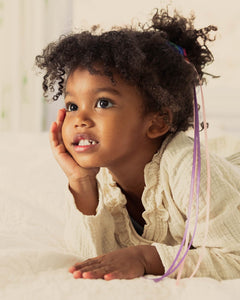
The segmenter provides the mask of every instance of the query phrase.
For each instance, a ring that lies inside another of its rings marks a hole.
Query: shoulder
[[[179,132],[178,134],[174,136],[170,142],[167,145],[162,153],[158,158],[160,162],[160,170],[167,172],[170,177],[179,174],[182,176],[184,181],[186,181],[186,176],[191,175],[191,171],[193,163],[194,140],[189,136],[183,132]],[[211,174],[213,175],[217,173],[223,175],[227,179],[231,173],[234,177],[234,178],[239,177],[239,170],[236,170],[236,167],[239,162],[239,154],[235,154],[233,157],[227,158],[222,157],[210,151],[210,160]],[[207,172],[206,167],[206,157],[205,146],[201,144],[200,152],[201,154],[201,176],[205,177]]]
[[[193,139],[183,132],[179,132],[171,139],[165,148],[163,155],[166,158],[171,157],[175,157],[175,160],[184,155],[188,153],[192,153],[193,149]]]
[[[153,157],[152,161],[146,165],[145,170],[145,180],[146,186],[151,187],[158,187],[158,189],[166,191],[173,188],[174,190],[177,185],[183,187],[183,185],[190,184],[193,154],[193,140],[189,137],[183,132],[179,132],[173,136],[168,136],[163,142],[161,147],[157,153]]]
[[[162,155],[160,155],[158,159],[160,160],[160,169],[163,171],[167,171],[169,175],[173,175],[177,172],[182,172],[185,170],[187,170],[192,167],[193,149],[194,146],[193,139],[185,134],[184,132],[180,132],[174,136],[167,144],[168,145],[162,146],[166,148],[162,150]]]
[[[171,189],[171,194],[175,200],[177,199],[178,204],[183,207],[185,206],[185,201],[188,197],[189,193],[192,176],[194,140],[184,133],[178,133],[169,143],[163,153],[160,161],[159,176],[159,184],[163,185],[163,189],[166,190],[166,186],[168,185],[167,189]],[[213,208],[215,203],[217,205],[222,201],[226,200],[229,196],[239,202],[239,198],[240,186],[239,187],[240,175],[239,168],[230,161],[229,160],[214,153],[210,153],[209,157],[211,178],[211,200]],[[202,144],[201,146],[201,150],[200,197],[205,198],[207,183],[207,166],[205,148]],[[204,200],[201,205],[204,206]]]

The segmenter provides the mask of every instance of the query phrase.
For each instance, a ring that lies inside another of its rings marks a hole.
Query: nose
[[[94,124],[94,123],[91,117],[90,118],[90,114],[85,111],[79,111],[75,119],[74,127],[77,128],[86,128],[84,127],[88,128],[92,127]]]

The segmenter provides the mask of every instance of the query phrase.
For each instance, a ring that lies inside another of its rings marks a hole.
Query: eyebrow
[[[94,94],[96,94],[102,92],[108,92],[118,96],[122,94],[118,91],[118,90],[111,87],[99,87],[101,88],[97,88],[93,90]],[[71,96],[71,92],[68,91],[64,89],[64,95],[65,97],[69,95]]]
[[[103,87],[101,88],[97,88],[93,91],[96,93],[103,92],[109,92],[116,95],[121,95],[121,93],[117,90],[111,87]]]

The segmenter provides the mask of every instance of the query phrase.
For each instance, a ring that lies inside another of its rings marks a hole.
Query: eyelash
[[[66,108],[67,112],[70,112],[75,111],[79,108],[78,107],[76,104],[69,102],[70,103],[66,103]],[[71,106],[75,106],[75,109],[70,109]]]
[[[99,98],[96,103],[96,106],[97,108],[101,108],[105,109],[110,107],[99,107],[98,106],[97,107],[98,103],[101,103],[101,100],[103,102],[104,101],[111,105],[110,108],[111,107],[114,105],[112,101],[110,99],[102,97],[103,98]]]
[[[109,99],[104,97],[100,98],[99,98],[96,103],[95,107],[98,108],[106,109],[110,108],[114,106],[113,102]],[[69,103],[66,103],[66,108],[67,112],[77,111],[78,107],[77,105],[71,102],[67,102]],[[104,107],[98,106],[99,102],[100,104],[102,100],[102,102],[104,101],[106,105],[106,101],[109,106],[110,103],[110,107]],[[74,108],[71,109],[72,105]]]

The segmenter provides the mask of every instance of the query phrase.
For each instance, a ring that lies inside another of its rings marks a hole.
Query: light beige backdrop
[[[187,16],[193,11],[196,16],[196,27],[206,26],[210,24],[217,25],[219,29],[217,35],[217,39],[211,47],[215,57],[215,62],[208,68],[209,72],[221,76],[220,79],[213,80],[209,78],[208,86],[204,89],[208,119],[212,128],[219,128],[227,132],[240,136],[240,85],[238,81],[240,69],[240,58],[239,54],[240,38],[240,5],[238,0],[221,1],[193,0],[177,0],[173,1],[157,0],[140,1],[136,0],[123,0],[119,1],[107,0],[0,0],[0,36],[1,40],[0,55],[0,131],[33,131],[37,132],[48,129],[50,122],[55,118],[56,112],[63,103],[45,104],[42,98],[41,83],[41,77],[37,76],[33,68],[34,58],[48,42],[56,39],[60,34],[81,28],[87,29],[93,25],[98,24],[107,29],[114,25],[121,25],[139,21],[143,22],[149,20],[154,8],[165,7],[167,3],[171,3],[169,10],[176,8]]]

